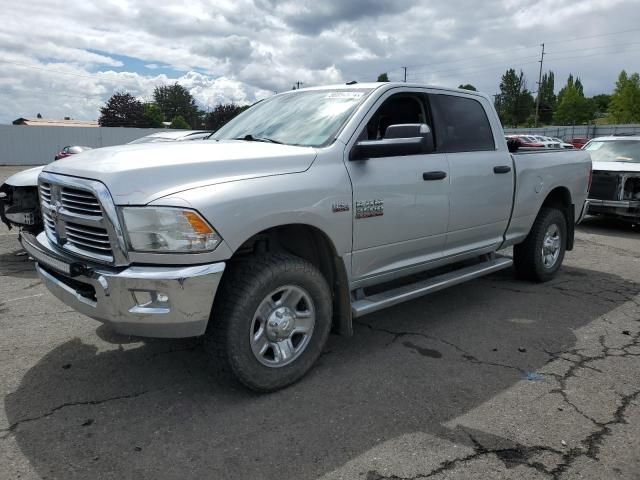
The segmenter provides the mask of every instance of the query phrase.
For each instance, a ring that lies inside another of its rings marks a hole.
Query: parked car
[[[577,138],[572,138],[567,142],[572,144],[576,149],[581,149],[585,144],[589,142],[589,139],[584,137],[575,137]]]
[[[44,166],[39,166],[16,174],[8,178],[0,188],[0,219],[10,228],[14,226],[36,232],[42,231],[43,226],[37,194],[37,179]],[[212,131],[198,130],[168,130],[144,136],[131,142],[129,144],[201,140],[211,135]],[[75,147],[66,147],[54,158],[57,160],[92,149],[88,147]]]
[[[543,282],[556,276],[566,250],[573,249],[574,225],[584,213],[591,163],[589,152],[565,150],[509,154],[499,119],[488,96],[477,92],[387,82],[302,89],[271,96],[240,114],[205,141],[130,145],[104,148],[46,166],[38,179],[46,230],[36,236],[25,234],[20,237],[46,287],[65,304],[126,334],[159,337],[205,336],[206,351],[246,386],[257,391],[273,391],[299,380],[319,358],[331,330],[347,335],[352,334],[352,319],[514,265],[520,277]],[[513,258],[497,255],[498,250],[513,246]]]
[[[167,130],[155,133],[154,133],[129,142],[129,144],[150,143],[181,141],[202,140],[210,136],[214,132],[203,130]]]
[[[544,148],[554,149],[558,149],[561,148],[560,143],[551,139],[550,137],[538,135],[533,135],[533,138],[538,142],[544,145]]]
[[[574,149],[575,148],[572,144],[565,142],[561,139],[556,137],[549,137],[552,141],[559,144],[560,146],[560,148],[570,149]]]
[[[511,135],[506,138],[512,138],[516,139],[520,142],[519,146],[521,150],[537,150],[544,149],[545,145],[537,140],[532,136],[518,134],[514,135]]]
[[[590,153],[593,161],[593,179],[588,201],[589,205],[588,211],[591,214],[617,218],[634,223],[640,223],[640,136],[609,136],[592,139],[584,146],[584,150]]]
[[[82,153],[84,151],[91,150],[93,147],[81,146],[65,146],[62,150],[55,155],[54,160],[56,161],[74,154]]]
[[[35,167],[15,174],[9,177],[4,184],[0,185],[0,219],[10,230],[13,226],[35,233],[39,233],[43,230],[37,187],[37,177],[44,167]]]

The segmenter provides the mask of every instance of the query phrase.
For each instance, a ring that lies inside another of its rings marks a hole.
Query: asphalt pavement
[[[32,260],[21,254],[16,233],[0,226],[0,463],[0,479],[332,479],[380,480],[385,479],[640,479],[640,228],[590,217],[578,228],[575,250],[568,253],[559,276],[547,284],[534,284],[516,280],[511,269],[358,319],[353,338],[332,336],[317,366],[297,385],[269,395],[253,394],[225,378],[207,359],[197,340],[148,340],[120,336],[64,305],[47,292],[35,274]],[[19,168],[0,167],[0,181]]]

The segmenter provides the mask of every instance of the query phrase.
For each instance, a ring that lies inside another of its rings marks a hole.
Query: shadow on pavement
[[[571,347],[575,340],[573,331],[614,309],[639,292],[640,286],[610,274],[566,267],[556,280],[546,284],[532,284],[514,281],[509,270],[359,319],[353,338],[332,337],[318,365],[301,382],[285,390],[268,395],[251,394],[210,367],[198,340],[155,341],[133,344],[110,334],[101,326],[100,336],[119,346],[104,352],[75,338],[55,348],[26,373],[17,391],[6,397],[5,408],[12,430],[1,435],[14,435],[21,450],[40,475],[47,478],[225,479],[240,478],[285,480],[318,477],[380,443],[406,433],[420,431],[451,438],[451,433],[442,424],[480,405],[538,369],[550,359],[544,351]]]
[[[24,278],[37,278],[37,274],[35,270],[34,262],[26,254],[20,247],[16,235],[15,240],[16,245],[10,252],[0,254],[0,276],[8,276]]]
[[[640,221],[635,226],[631,223],[616,219],[596,216],[590,216],[584,219],[582,223],[576,228],[587,233],[598,235],[605,235],[611,237],[626,238],[630,239],[635,238],[640,238]]]

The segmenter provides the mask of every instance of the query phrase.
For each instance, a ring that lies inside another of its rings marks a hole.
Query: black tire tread
[[[543,207],[538,214],[528,235],[522,243],[514,246],[514,264],[517,276],[522,279],[540,282],[545,282],[551,280],[557,272],[562,262],[565,252],[567,229],[566,222],[566,218],[562,211],[557,208],[551,207]],[[543,238],[546,231],[546,226],[553,217],[558,217],[561,221],[562,243],[563,241],[561,253],[556,266],[550,271],[545,270],[538,260],[538,254],[539,246]]]
[[[205,336],[205,349],[223,372],[234,377],[251,390],[263,392],[274,391],[296,381],[312,366],[320,352],[313,359],[301,375],[295,375],[295,379],[283,382],[277,381],[268,384],[256,381],[239,368],[239,352],[233,350],[233,342],[229,342],[230,328],[234,323],[243,321],[241,307],[254,293],[267,283],[275,280],[276,276],[284,271],[297,271],[318,279],[325,285],[325,300],[331,309],[331,294],[323,275],[315,266],[306,260],[296,256],[284,253],[271,253],[249,257],[230,263],[215,300],[213,311]],[[316,333],[321,334],[320,347],[324,345],[329,334],[330,322],[329,327]]]

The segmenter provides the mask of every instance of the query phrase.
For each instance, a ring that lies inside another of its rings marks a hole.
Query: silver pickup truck
[[[203,142],[131,145],[93,150],[46,166],[38,181],[45,231],[36,237],[24,232],[21,243],[37,262],[37,271],[51,292],[66,304],[124,334],[160,337],[205,336],[205,349],[247,387],[260,391],[273,391],[300,379],[318,358],[331,330],[346,335],[352,334],[352,319],[514,265],[518,276],[540,282],[553,278],[573,243],[575,223],[583,216],[591,168],[588,151],[553,151],[510,154],[497,116],[487,95],[474,92],[400,83],[373,83],[303,89],[276,95],[256,104]],[[514,245],[513,258],[495,254]]]

